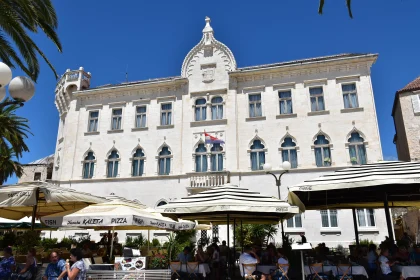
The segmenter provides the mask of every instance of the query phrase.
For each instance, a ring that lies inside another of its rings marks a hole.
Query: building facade
[[[293,165],[291,171],[282,177],[281,198],[287,199],[287,187],[350,165],[374,162],[383,160],[370,75],[371,67],[378,57],[374,54],[343,54],[249,67],[239,68],[230,49],[215,38],[210,19],[206,18],[202,39],[185,57],[180,76],[90,88],[91,74],[81,69],[73,71],[67,70],[56,85],[55,99],[60,118],[54,164],[53,181],[60,185],[102,196],[113,194],[131,199],[136,199],[151,207],[227,182],[272,196],[279,196],[274,179],[262,170],[263,163],[270,163],[275,167],[287,160]],[[310,211],[285,222],[285,231],[293,237],[304,231],[311,243],[324,242],[332,246],[349,244],[355,241],[351,210],[330,211]],[[361,208],[358,212],[360,237],[378,242],[384,239],[386,225],[383,210],[369,211]],[[224,141],[224,144],[205,144],[205,132]],[[227,230],[220,227],[220,238],[224,239]]]
[[[396,132],[394,139],[394,144],[396,144],[398,159],[402,161],[420,161],[420,77],[418,77],[403,88],[396,92],[392,114],[394,120],[394,124]]]
[[[38,160],[22,165],[23,169],[23,175],[18,179],[18,183],[30,182],[37,181],[44,181],[51,180],[52,178],[54,159],[54,154],[49,156],[48,156]]]

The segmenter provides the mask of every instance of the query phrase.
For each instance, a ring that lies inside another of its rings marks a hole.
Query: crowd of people
[[[50,253],[50,261],[42,277],[43,280],[86,280],[86,271],[87,269],[83,261],[83,253],[81,249],[77,248],[70,249],[70,260],[64,260],[59,258],[59,253],[54,251]],[[0,279],[24,280],[33,279],[33,276],[37,274],[36,250],[33,248],[29,249],[27,254],[25,266],[19,270],[18,269],[15,259],[13,255],[13,251],[11,247],[6,247],[3,251],[3,258],[0,262]]]

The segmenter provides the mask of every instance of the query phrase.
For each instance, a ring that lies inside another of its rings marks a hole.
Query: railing
[[[171,279],[171,272],[168,268],[167,270],[149,270],[127,271],[108,271],[88,270],[86,279],[125,279],[140,279],[144,280],[157,279],[162,280],[167,279]]]
[[[222,171],[220,172],[211,172],[197,173],[193,175],[191,175],[190,179],[190,183],[189,187],[192,188],[210,188],[226,184],[226,183],[230,183],[230,173],[227,171]]]
[[[67,80],[68,81],[73,81],[78,80],[79,76],[79,73],[77,72],[68,72],[67,74],[66,72]]]

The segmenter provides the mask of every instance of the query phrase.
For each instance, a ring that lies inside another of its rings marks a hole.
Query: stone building
[[[38,160],[23,165],[23,175],[18,179],[18,183],[37,181],[44,181],[51,180],[52,178],[54,159],[54,154],[48,156]]]
[[[418,77],[403,88],[396,92],[392,113],[396,132],[394,139],[394,144],[396,144],[398,159],[402,161],[420,161],[420,77]]]
[[[186,56],[179,76],[95,87],[90,87],[91,74],[82,69],[72,71],[68,69],[58,82],[55,93],[55,101],[60,117],[54,164],[53,181],[60,185],[102,196],[113,194],[131,199],[137,199],[152,208],[177,198],[218,185],[230,179],[232,184],[258,191],[265,195],[278,196],[274,179],[262,170],[262,164],[267,163],[280,167],[283,161],[290,161],[293,169],[282,177],[281,198],[287,198],[287,187],[350,165],[374,162],[382,159],[382,153],[370,74],[372,64],[377,60],[377,54],[342,54],[248,67],[238,68],[234,55],[226,45],[215,39],[210,19],[206,18],[202,39]],[[332,246],[349,244],[355,240],[352,222],[352,213],[348,210],[307,211],[285,222],[285,232],[295,237],[301,232],[305,232],[308,240],[313,243],[324,242]],[[381,241],[387,231],[383,210],[358,209],[359,229],[362,239]],[[205,144],[205,132],[225,142],[221,144]],[[226,227],[220,227],[220,240],[226,237]],[[161,236],[166,233],[154,232],[153,236]],[[282,171],[278,167],[274,174]],[[95,238],[98,233],[92,232]]]

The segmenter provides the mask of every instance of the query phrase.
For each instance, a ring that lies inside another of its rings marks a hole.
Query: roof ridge
[[[398,93],[408,92],[411,91],[420,90],[420,76],[419,76],[410,82],[405,86],[401,89],[396,92]]]

